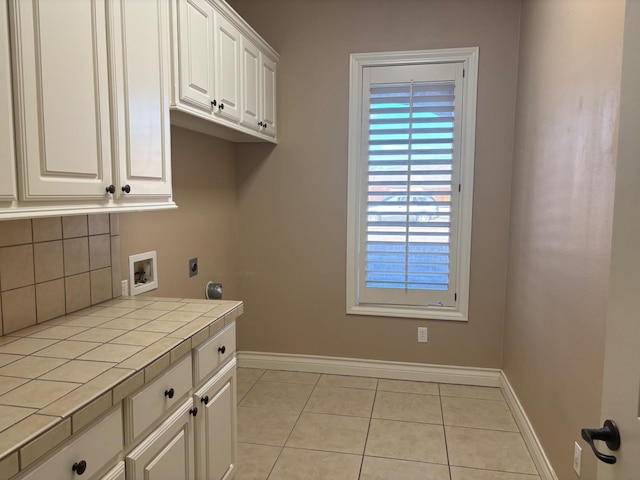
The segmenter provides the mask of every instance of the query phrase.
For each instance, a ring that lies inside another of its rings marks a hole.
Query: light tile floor
[[[499,389],[494,388],[267,370],[239,368],[237,385],[238,401],[238,469],[235,480],[539,480],[539,476],[512,415]]]

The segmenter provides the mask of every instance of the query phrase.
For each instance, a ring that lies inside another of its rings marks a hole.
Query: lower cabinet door
[[[190,480],[195,479],[194,460],[194,418],[198,413],[193,404],[191,397],[132,451],[126,456],[126,478],[130,480]]]
[[[211,379],[200,389],[196,393],[195,401],[202,413],[196,419],[196,461],[199,480],[222,480],[231,479],[235,473],[237,461],[236,390],[236,361],[234,357]]]
[[[120,461],[116,466],[112,468],[109,472],[102,477],[100,477],[100,480],[126,480],[125,471],[125,465],[124,461]]]

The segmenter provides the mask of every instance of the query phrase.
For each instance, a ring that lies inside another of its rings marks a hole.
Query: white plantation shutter
[[[463,79],[463,63],[417,65],[364,67],[363,72],[363,86],[361,156],[360,201],[359,270],[358,274],[359,302],[369,304],[455,307],[456,292],[458,209],[461,143],[462,95],[458,95]]]

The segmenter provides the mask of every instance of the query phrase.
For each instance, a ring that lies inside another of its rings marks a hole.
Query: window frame
[[[468,317],[473,190],[478,65],[479,47],[464,47],[447,49],[390,52],[356,53],[350,55],[348,176],[347,235],[347,272],[346,314],[444,320],[467,321]],[[367,169],[367,159],[362,150],[368,148],[363,142],[363,126],[362,111],[366,99],[363,90],[363,70],[368,67],[414,65],[415,64],[462,63],[465,73],[460,95],[462,95],[462,109],[460,171],[459,183],[460,187],[458,226],[456,282],[456,305],[452,307],[370,304],[358,303],[361,225],[366,219],[366,205],[361,205],[363,169]]]

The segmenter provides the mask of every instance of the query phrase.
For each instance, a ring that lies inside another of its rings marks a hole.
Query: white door
[[[611,419],[617,424],[620,432],[620,447],[618,451],[609,451],[603,442],[596,442],[596,446],[605,454],[617,456],[616,464],[610,465],[599,461],[598,480],[640,480],[640,313],[637,300],[640,289],[640,189],[637,184],[640,177],[640,78],[640,28],[640,1],[627,2],[624,41],[620,119],[613,229],[609,304],[607,316],[606,347],[603,392],[602,420]]]
[[[193,402],[191,398],[155,430],[137,447],[126,456],[126,471],[128,480],[191,480],[195,479],[194,467]]]
[[[15,0],[10,2],[10,12],[13,24],[11,41],[14,55],[17,60],[14,66],[16,75],[22,81],[15,83],[16,149],[18,160],[20,197],[24,200],[105,198],[106,188],[111,182],[111,152],[105,0],[52,2],[47,0]]]
[[[236,469],[236,373],[235,360],[231,360],[220,372],[201,389],[195,394],[195,403],[200,405],[201,413],[197,419],[196,448],[196,460],[198,471],[198,478],[202,480],[225,480],[231,478]]]
[[[264,55],[262,55],[262,61],[261,65],[262,71],[262,120],[263,124],[262,128],[262,132],[275,138],[277,134],[276,107],[276,63]]]
[[[260,67],[261,69],[260,50],[248,39],[242,36],[241,43],[242,69],[241,87],[242,99],[242,105],[241,124],[256,131],[260,129],[262,124],[261,111]]]
[[[7,0],[0,0],[0,7],[0,172],[0,201],[16,199],[15,178],[15,162],[14,141],[11,78],[8,23],[7,14]]]
[[[215,19],[215,97],[214,114],[235,122],[240,121],[240,49],[241,35],[237,28],[222,15],[216,12]]]
[[[178,19],[178,30],[179,40],[178,44],[179,88],[179,101],[207,113],[211,112],[212,107],[211,102],[214,97],[214,10],[207,0],[179,0]]]
[[[165,0],[139,1],[114,0],[109,4],[110,44],[112,62],[111,77],[114,94],[112,98],[115,174],[116,195],[127,197],[171,196],[170,129],[169,107],[170,97],[169,5]]]

